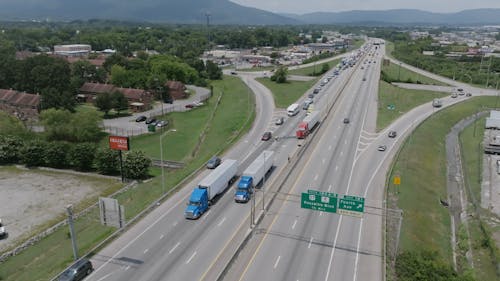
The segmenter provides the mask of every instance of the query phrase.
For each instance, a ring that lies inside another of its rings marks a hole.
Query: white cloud
[[[322,0],[229,0],[245,6],[253,7],[279,13],[294,13],[301,14],[322,11],[333,12],[355,10],[377,10],[400,9],[418,9],[427,11],[448,13],[455,12],[467,9],[490,8],[500,8],[500,0],[478,0],[474,1],[468,0],[421,0],[417,1],[413,0]]]

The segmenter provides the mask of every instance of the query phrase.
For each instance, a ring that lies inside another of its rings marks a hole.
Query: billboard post
[[[109,136],[109,143],[110,149],[115,150],[119,150],[120,168],[122,182],[124,182],[123,164],[122,153],[123,150],[128,151],[130,148],[129,143],[129,139],[128,137],[118,136]]]

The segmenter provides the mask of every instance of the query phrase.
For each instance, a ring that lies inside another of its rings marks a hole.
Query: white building
[[[54,48],[54,54],[57,55],[65,56],[70,57],[80,57],[89,55],[91,51],[91,45],[83,44],[73,44],[69,45],[55,45]]]

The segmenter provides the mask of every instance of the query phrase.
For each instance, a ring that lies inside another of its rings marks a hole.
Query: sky
[[[500,0],[229,0],[245,6],[257,8],[273,12],[284,13],[290,13],[301,14],[320,11],[327,12],[334,12],[354,10],[372,10],[405,9],[416,9],[434,12],[450,13],[467,9],[488,8],[500,8]]]

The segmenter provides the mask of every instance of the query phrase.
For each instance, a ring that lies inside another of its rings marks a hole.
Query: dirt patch
[[[88,201],[116,185],[116,180],[68,173],[61,173],[54,171],[30,170],[11,167],[0,167],[0,216],[8,234],[8,238],[0,241],[0,252],[4,251],[42,228],[49,227],[48,223],[64,217],[67,204],[79,206],[82,201]]]

